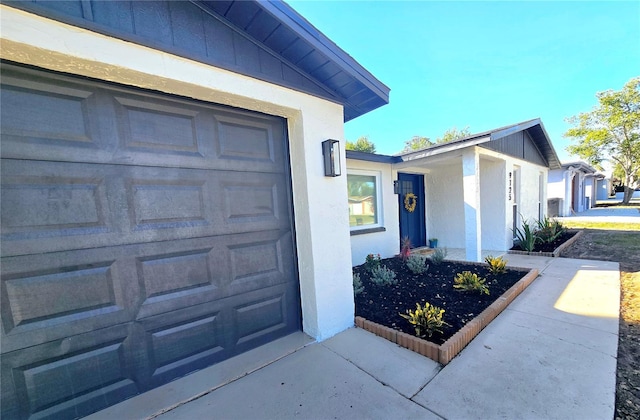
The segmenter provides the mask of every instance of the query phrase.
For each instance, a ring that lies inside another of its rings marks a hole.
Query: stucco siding
[[[439,238],[438,247],[465,248],[465,219],[463,195],[463,181],[462,166],[459,160],[455,160],[450,165],[433,167],[426,177],[427,234],[429,238]]]
[[[504,161],[497,161],[481,159],[480,164],[481,217],[482,247],[483,250],[502,250],[506,248],[504,233],[506,222],[506,210],[503,204],[506,199],[506,183],[507,175]]]
[[[556,198],[565,198],[565,191],[564,170],[560,169],[549,171],[548,178],[548,187],[547,185],[548,197],[549,199]]]
[[[527,220],[531,221],[539,219],[539,206],[541,194],[540,189],[546,187],[540,183],[540,172],[544,170],[544,168],[539,166],[527,164],[520,162],[521,173],[520,182],[519,207],[519,211],[523,218],[523,220]],[[546,207],[545,199],[542,203],[543,207]],[[543,208],[543,215],[545,213]]]
[[[380,254],[382,258],[392,257],[399,252],[398,196],[393,193],[393,182],[397,177],[397,171],[393,169],[391,164],[379,163],[348,159],[347,162],[347,173],[351,170],[365,171],[379,174],[381,182],[381,197],[380,202],[382,206],[379,216],[385,230],[380,232],[351,235],[351,261],[353,266],[364,263],[367,254]],[[346,197],[346,187],[344,191]],[[348,210],[344,212],[348,214]]]

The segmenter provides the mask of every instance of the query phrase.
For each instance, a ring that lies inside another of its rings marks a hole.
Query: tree
[[[345,147],[347,151],[348,150],[359,151],[369,153],[375,153],[376,149],[375,144],[369,140],[368,136],[363,136],[359,138],[354,142],[346,141]]]
[[[456,127],[454,127],[448,130],[440,137],[436,139],[436,144],[441,144],[446,143],[467,137],[471,135],[468,125],[462,129],[458,131]]]
[[[434,143],[430,141],[429,137],[413,136],[412,139],[405,141],[404,150],[403,148],[402,152],[408,152],[415,151],[427,148],[433,145]]]
[[[640,168],[640,76],[628,81],[620,91],[607,90],[596,94],[599,104],[589,112],[581,113],[565,120],[574,126],[564,133],[564,137],[571,139],[577,143],[567,147],[567,151],[586,160],[595,167],[602,170],[602,161],[609,161],[615,165],[619,165],[624,175],[625,190],[623,204],[628,204],[633,193],[633,188],[637,182],[634,176]]]

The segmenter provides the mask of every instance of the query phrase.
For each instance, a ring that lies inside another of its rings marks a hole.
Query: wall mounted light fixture
[[[393,190],[394,194],[398,194],[400,193],[400,189],[399,182],[398,180],[394,180],[393,183]]]
[[[340,149],[338,140],[329,139],[322,142],[322,147],[324,162],[324,168],[325,176],[332,177],[336,177],[341,175],[340,156]]]

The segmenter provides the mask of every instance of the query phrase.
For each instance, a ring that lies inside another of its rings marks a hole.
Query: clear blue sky
[[[610,89],[619,90],[631,77],[640,76],[640,1],[572,2],[540,1],[526,2],[504,1],[487,2],[377,1],[287,1],[286,2],[391,89],[389,104],[345,124],[345,138],[352,141],[366,134],[376,145],[378,153],[392,154],[401,150],[405,141],[416,135],[430,137],[433,141],[451,127],[468,127],[472,134],[535,118],[541,118],[561,160],[577,160],[564,150],[570,142],[561,136],[569,127],[564,118],[589,110],[596,105],[596,92]]]

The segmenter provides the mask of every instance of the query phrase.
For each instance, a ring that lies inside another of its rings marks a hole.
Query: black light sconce
[[[393,190],[394,194],[399,194],[400,192],[400,187],[399,182],[398,180],[394,180],[393,183]]]
[[[325,176],[332,177],[336,177],[341,175],[340,156],[339,140],[328,139],[322,142],[322,146],[324,162],[324,168]]]

